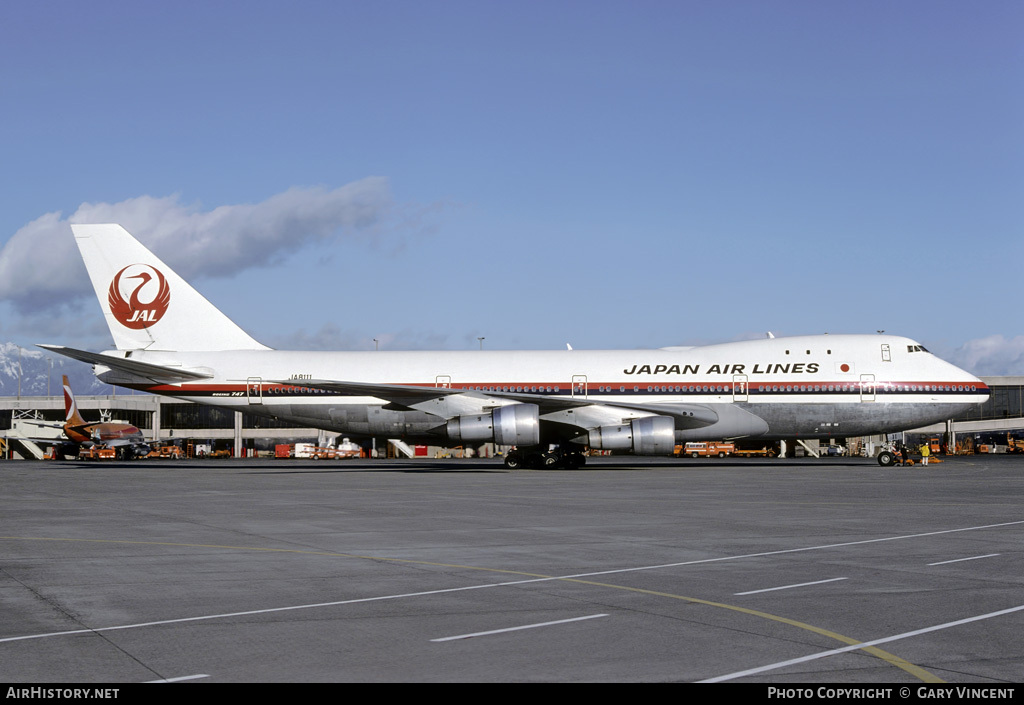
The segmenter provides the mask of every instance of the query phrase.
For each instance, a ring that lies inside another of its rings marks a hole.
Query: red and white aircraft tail
[[[79,412],[76,401],[67,376],[63,375],[63,391],[65,406],[65,430],[70,427],[72,428],[80,426],[84,426],[86,422]]]
[[[246,333],[148,249],[117,224],[76,224],[71,227],[116,346],[119,350],[186,351],[262,350],[268,349]]]

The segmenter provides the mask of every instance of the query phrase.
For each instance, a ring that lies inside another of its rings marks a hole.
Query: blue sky
[[[59,343],[101,349],[112,345],[66,225],[96,219],[120,221],[254,336],[275,347],[373,349],[375,337],[389,349],[474,348],[531,349],[659,347],[775,335],[879,331],[905,334],[980,374],[1024,374],[1024,319],[1019,280],[1024,259],[1024,41],[1024,5],[1018,2],[482,2],[14,2],[0,8],[0,341]]]

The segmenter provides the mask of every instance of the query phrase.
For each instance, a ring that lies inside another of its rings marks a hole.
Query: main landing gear
[[[561,449],[549,450],[542,446],[518,448],[509,451],[505,456],[505,466],[511,469],[527,468],[532,469],[576,469],[585,465],[586,457],[581,453],[576,451],[564,453]]]

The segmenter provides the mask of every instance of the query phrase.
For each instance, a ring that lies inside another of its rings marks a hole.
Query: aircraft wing
[[[279,380],[270,383],[292,386],[300,386],[326,390],[350,396],[375,397],[389,402],[397,408],[414,409],[416,405],[436,399],[461,394],[472,394],[483,398],[482,394],[465,390],[440,387],[430,387],[373,383],[351,382],[328,380]]]
[[[103,365],[113,369],[139,377],[161,383],[177,383],[212,378],[213,374],[201,371],[153,364],[130,359],[126,357],[116,357],[99,353],[95,353],[57,345],[37,344],[37,346],[66,356],[80,361],[96,365]]]
[[[62,429],[66,426],[64,423],[52,422],[28,421],[27,420],[27,424],[41,427]]]
[[[8,438],[23,441],[29,441],[37,444],[48,445],[57,445],[70,444],[77,445],[73,442],[64,437],[36,437],[21,435],[15,435],[9,432]]]
[[[127,439],[110,439],[112,440],[100,441],[95,441],[100,445],[110,448],[114,448],[141,445],[149,445],[145,443],[139,444],[138,442]]]
[[[301,380],[301,386],[316,388],[352,396],[374,397],[388,402],[391,408],[414,409],[436,414],[447,419],[458,415],[479,413],[481,409],[514,403],[536,404],[541,415],[580,409],[599,407],[609,412],[620,410],[673,417],[679,429],[701,428],[717,422],[719,418],[716,412],[704,405],[680,403],[668,404],[626,404],[588,399],[580,397],[566,397],[533,393],[486,391],[451,388],[323,380]],[[274,384],[296,385],[296,380],[281,380]],[[580,423],[581,428],[591,428],[590,424]]]

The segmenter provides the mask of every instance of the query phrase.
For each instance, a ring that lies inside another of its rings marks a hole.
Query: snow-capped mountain
[[[21,347],[13,343],[0,343],[0,396],[11,397],[19,395],[19,378],[21,396],[44,396],[48,393],[54,396],[61,395],[62,375],[67,375],[72,388],[77,395],[91,395],[110,394],[112,387],[100,382],[93,375],[91,366],[59,355],[52,354],[36,349]]]

